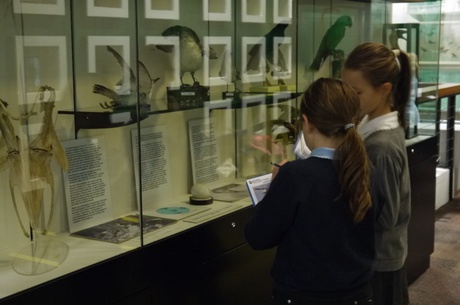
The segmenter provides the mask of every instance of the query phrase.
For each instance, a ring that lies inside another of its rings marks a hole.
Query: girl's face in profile
[[[357,70],[344,69],[342,72],[342,80],[356,90],[360,98],[360,107],[362,115],[369,115],[369,120],[387,113],[391,112],[390,103],[387,102],[389,93],[391,90],[391,84],[386,83],[377,88],[373,87],[369,81],[364,77],[361,71]],[[388,92],[388,85],[390,90]]]

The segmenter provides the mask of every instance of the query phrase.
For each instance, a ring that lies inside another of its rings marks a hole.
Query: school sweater
[[[256,206],[252,217],[245,227],[246,241],[255,249],[266,249],[277,247],[277,251],[271,272],[276,288],[285,291],[318,292],[333,292],[350,290],[365,284],[370,280],[375,255],[374,234],[374,216],[371,208],[364,220],[357,224],[353,223],[348,201],[343,199],[336,200],[340,194],[340,187],[337,169],[332,160],[312,156],[303,160],[290,161],[281,167],[278,174],[272,182],[264,199]]]
[[[403,265],[407,256],[407,230],[410,219],[411,207],[410,181],[405,141],[403,128],[399,127],[394,129],[376,131],[365,138],[365,144],[369,158],[373,164],[376,174],[378,187],[381,193],[379,197],[384,199],[380,202],[381,210],[377,216],[376,227],[376,255],[375,270],[384,272],[399,270]]]

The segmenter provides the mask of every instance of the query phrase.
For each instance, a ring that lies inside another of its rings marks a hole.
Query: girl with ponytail
[[[410,218],[410,181],[405,141],[406,108],[410,98],[411,70],[411,61],[409,55],[400,50],[390,50],[385,45],[378,43],[365,43],[358,46],[350,53],[345,62],[342,74],[343,81],[352,86],[360,95],[361,111],[364,116],[358,127],[359,132],[364,140],[369,158],[375,170],[379,188],[379,203],[381,209],[376,220],[376,254],[375,271],[372,281],[373,299],[375,305],[409,305],[407,281],[405,267],[405,262],[407,254],[407,231]]]
[[[247,241],[256,250],[277,247],[277,252],[271,273],[275,284],[273,296],[274,304],[367,304],[372,304],[370,284],[375,253],[373,198],[368,160],[364,144],[356,128],[360,118],[359,97],[354,89],[339,80],[321,78],[310,85],[303,95],[301,106],[302,131],[307,145],[312,151],[309,158],[286,162],[279,168],[274,168],[273,179],[265,197],[255,208],[253,216],[245,228]]]

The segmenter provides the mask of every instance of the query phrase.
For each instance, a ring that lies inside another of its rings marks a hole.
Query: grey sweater
[[[368,155],[375,168],[381,201],[379,205],[381,209],[377,216],[376,229],[376,254],[375,271],[394,271],[400,269],[403,265],[407,256],[407,230],[410,218],[411,205],[410,188],[410,180],[404,134],[404,130],[400,127],[395,129],[377,131],[368,136],[365,140]]]

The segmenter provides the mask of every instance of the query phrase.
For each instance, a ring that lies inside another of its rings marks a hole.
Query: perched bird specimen
[[[281,112],[278,118],[267,121],[267,123],[271,131],[267,133],[267,131],[265,127],[256,131],[250,139],[249,145],[267,155],[284,155],[286,152],[286,145],[295,143],[297,133],[301,130],[298,119],[300,111],[296,108],[292,106],[278,104],[275,106],[270,106],[270,108],[279,108]]]
[[[343,50],[336,50],[333,55],[332,62],[332,76],[333,78],[340,79],[341,77],[341,73],[343,64],[345,60],[345,54]]]
[[[405,29],[400,29],[392,28],[390,33],[389,36],[389,42],[392,50],[393,49],[400,49],[398,40],[401,39],[407,40],[404,36],[407,32],[407,30]]]
[[[179,25],[175,25],[166,29],[166,30],[162,32],[162,36],[166,37],[173,36],[179,36],[180,70],[180,76],[181,84],[184,86],[183,77],[186,72],[190,72],[194,84],[197,82],[195,78],[195,72],[202,67],[203,60],[203,56],[207,56],[211,59],[217,59],[217,53],[211,48],[205,50],[202,46],[199,38],[195,31],[188,27]],[[172,53],[174,46],[172,45],[156,45],[157,48],[167,53]]]
[[[352,20],[350,16],[344,15],[337,19],[335,23],[328,29],[321,42],[315,58],[309,68],[310,71],[318,71],[321,67],[324,62],[329,56],[334,55],[337,46],[345,36],[346,27],[352,27]]]
[[[235,87],[235,92],[239,92],[238,84],[241,80],[241,76],[240,72],[235,65],[231,60],[231,54],[229,50],[225,51],[223,57],[220,70],[219,71],[219,76],[223,79],[227,81],[227,93],[229,90],[229,83],[233,83]],[[227,70],[229,69],[230,71]]]
[[[289,24],[285,23],[279,23],[274,27],[266,35],[262,36],[265,41],[265,54],[261,54],[261,43],[256,44],[250,49],[248,62],[246,66],[246,71],[258,71],[261,59],[261,55],[265,61],[266,65],[265,64],[266,71],[264,72],[269,73],[272,69],[272,76],[274,71],[288,71],[285,61],[284,56],[279,48],[280,44],[277,46],[274,45],[274,37],[285,37],[285,30]],[[278,48],[278,63],[275,67],[274,54],[275,48]],[[269,86],[270,84],[267,78],[265,81]],[[284,84],[283,80],[278,81],[282,84]]]
[[[109,103],[105,102],[104,104],[100,103],[101,107],[105,109],[115,109],[124,106],[134,106],[137,102],[137,90],[136,77],[129,65],[126,62],[112,47],[107,46],[107,50],[114,56],[121,68],[121,79],[115,84],[115,91],[100,84],[94,84],[93,89],[93,93],[100,94],[110,99]],[[143,63],[139,61],[138,63],[139,75],[139,100],[140,104],[147,104],[151,95],[153,84],[159,80],[160,78],[152,79],[148,71]]]

